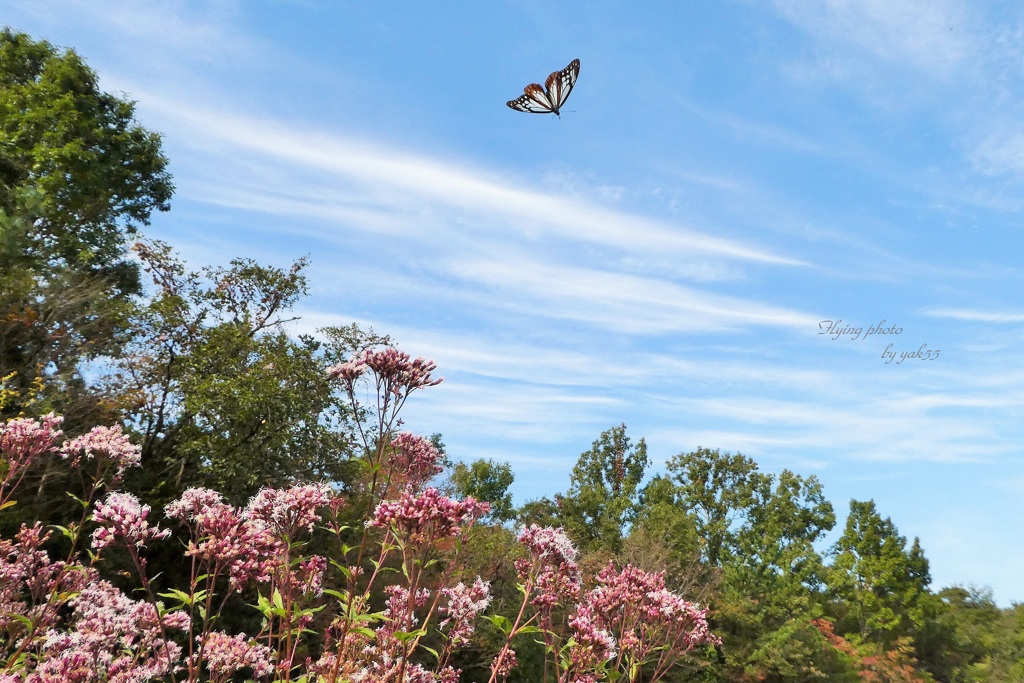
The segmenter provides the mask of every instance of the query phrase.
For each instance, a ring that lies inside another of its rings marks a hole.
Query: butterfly
[[[560,109],[565,103],[579,75],[580,61],[576,58],[565,69],[551,73],[546,80],[545,87],[535,83],[525,86],[524,94],[515,99],[507,102],[507,106],[517,111],[528,113],[537,113],[541,114],[552,113],[560,117]]]

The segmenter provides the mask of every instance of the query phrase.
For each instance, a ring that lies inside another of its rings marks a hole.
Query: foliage
[[[559,505],[556,501],[546,497],[528,501],[521,506],[517,512],[517,520],[522,527],[534,524],[541,526],[558,526],[561,522],[561,510]]]
[[[703,448],[676,456],[668,463],[669,477],[655,477],[644,490],[645,520],[672,520],[671,526],[660,522],[667,536],[703,561],[707,574],[717,576],[715,595],[711,599],[714,625],[723,637],[723,655],[714,667],[720,677],[729,680],[823,680],[840,675],[825,640],[811,621],[821,614],[819,591],[824,563],[814,544],[836,523],[831,504],[824,497],[820,483],[814,477],[804,478],[786,470],[777,476],[760,472],[753,459]]]
[[[73,51],[60,51],[49,44],[5,28],[0,31],[0,372],[7,398],[2,409],[6,416],[60,410],[70,427],[110,420],[105,397],[90,389],[83,373],[83,364],[120,353],[131,295],[140,291],[138,268],[124,256],[127,238],[157,210],[167,210],[172,188],[158,136],[135,123],[133,103],[99,90],[96,76]]]
[[[286,331],[287,311],[306,290],[303,259],[284,270],[262,266],[248,260],[234,260],[229,268],[212,267],[190,273],[165,244],[136,244],[136,251],[159,290],[134,317],[135,336],[116,365],[118,371],[109,381],[131,400],[124,413],[141,435],[144,467],[130,484],[152,504],[163,504],[195,485],[217,490],[238,505],[264,486],[279,486],[302,480],[348,480],[351,436],[344,431],[350,408],[322,371],[325,344],[305,335],[294,340]]]
[[[908,549],[905,538],[900,535],[891,520],[880,516],[873,501],[852,501],[844,532],[832,549],[833,561],[830,569],[829,586],[832,595],[842,601],[837,606],[837,632],[857,634],[862,640],[886,647],[894,645],[899,638],[911,637],[924,625],[925,599],[930,581],[928,565],[918,540]]]
[[[119,429],[100,427],[61,444],[60,417],[12,420],[0,427],[4,477],[0,482],[0,505],[8,504],[34,461],[57,456],[92,472],[94,494],[81,503],[83,522],[61,529],[73,545],[66,562],[53,562],[42,548],[49,535],[37,524],[0,543],[7,560],[0,600],[0,679],[7,681],[178,681],[224,683],[241,674],[258,681],[455,682],[461,677],[454,655],[473,643],[478,618],[491,606],[490,584],[479,577],[462,581],[462,554],[476,521],[489,510],[485,502],[449,499],[428,484],[440,471],[441,452],[427,439],[396,431],[400,408],[412,392],[437,384],[433,363],[385,348],[369,349],[327,370],[351,402],[362,444],[363,477],[347,497],[323,483],[262,488],[244,507],[234,506],[211,488],[189,488],[162,509],[167,519],[185,532],[177,540],[192,564],[190,577],[182,584],[159,585],[147,556],[173,533],[154,519],[154,510],[132,494],[112,489],[127,469],[142,465],[141,447],[131,444]],[[709,631],[705,612],[664,587],[663,575],[611,564],[596,576],[595,587],[585,592],[573,545],[560,528],[530,526],[517,535],[526,552],[513,563],[523,598],[514,617],[492,612],[485,617],[503,636],[490,664],[490,683],[506,680],[517,664],[513,643],[533,634],[545,643],[543,681],[641,680],[645,666],[654,668],[649,681],[659,681],[683,655],[715,640]],[[227,631],[221,618],[230,598],[253,588],[262,622],[255,636]],[[130,599],[102,574],[109,554],[116,551],[127,555],[142,599]],[[340,514],[361,498],[371,502],[372,515],[353,531]],[[308,552],[309,536],[319,528],[339,543],[330,557]],[[358,383],[375,388],[372,405],[358,405]],[[84,538],[89,540],[88,564],[76,548]],[[355,530],[359,543],[347,544]]]
[[[560,518],[572,538],[584,549],[590,551],[601,549],[617,552],[621,549],[624,532],[636,513],[639,486],[649,465],[644,439],[632,445],[624,424],[603,432],[588,451],[581,454],[570,476],[570,486],[566,494],[556,498],[560,511]]]
[[[830,680],[838,674],[833,670],[820,633],[813,627],[812,620],[821,615],[818,589],[821,585],[823,561],[813,544],[836,523],[832,507],[824,498],[820,484],[815,477],[804,478],[785,470],[776,478],[766,474],[742,525],[738,527],[723,570],[720,627],[733,637],[726,639],[728,661],[754,676],[782,680]]]
[[[691,516],[702,544],[702,558],[711,567],[719,567],[736,541],[736,525],[741,523],[756,501],[758,492],[768,484],[767,480],[758,470],[754,461],[740,454],[721,453],[716,449],[699,448],[694,452],[674,456],[666,465],[675,486],[672,492],[674,504]]]
[[[490,511],[486,519],[504,523],[511,521],[515,515],[510,488],[514,480],[514,475],[508,463],[498,463],[489,459],[479,459],[469,464],[457,463],[453,469],[452,480],[458,494],[462,496],[470,496],[490,504]]]
[[[153,210],[166,210],[173,190],[160,146],[160,137],[135,123],[133,103],[99,90],[96,75],[73,50],[60,51],[49,44],[5,28],[0,31],[0,172],[3,182],[0,192],[0,209],[10,217],[31,208],[30,239],[39,260],[59,260],[71,267],[85,267],[108,273],[127,268],[122,262],[125,236],[148,222]],[[119,289],[131,291],[133,283],[130,271],[125,273]],[[26,205],[26,196],[38,200]]]
[[[842,658],[853,667],[858,680],[870,683],[928,683],[934,680],[927,672],[922,671],[918,668],[910,640],[906,638],[897,639],[891,648],[886,649],[871,643],[863,643],[856,645],[845,638],[835,633],[832,623],[820,618],[813,623]]]
[[[939,680],[955,683],[973,683],[983,681],[1024,681],[1024,609],[1020,605],[1003,611],[996,605],[990,590],[959,586],[952,586],[939,591],[932,599],[931,608],[925,631],[919,635],[917,644],[923,665]]]
[[[39,415],[56,409],[64,414],[70,425],[82,425],[85,429],[89,424],[110,419],[109,401],[117,399],[97,392],[86,380],[85,368],[87,364],[119,353],[127,333],[127,321],[132,301],[118,294],[113,276],[85,268],[71,267],[41,258],[30,212],[8,214],[0,211],[0,372],[7,398],[0,408],[0,414],[11,416],[21,414]]]

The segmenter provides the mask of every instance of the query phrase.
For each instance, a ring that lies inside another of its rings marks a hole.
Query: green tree
[[[294,339],[286,333],[287,311],[305,293],[304,260],[284,271],[245,260],[234,260],[229,268],[208,268],[192,273],[173,257],[167,245],[137,245],[137,252],[160,290],[135,319],[136,336],[111,381],[135,402],[125,414],[141,435],[143,466],[128,483],[154,504],[161,504],[192,485],[215,488],[236,504],[242,503],[262,486],[278,486],[299,480],[345,481],[351,474],[351,442],[346,404],[333,388],[324,371],[352,331],[334,330],[335,338],[328,346],[306,335]]]
[[[0,197],[0,209],[12,216],[31,208],[34,218],[32,239],[44,258],[64,261],[68,265],[102,270],[124,269],[125,239],[141,225],[147,224],[153,210],[167,210],[173,189],[158,135],[141,127],[135,120],[134,103],[100,91],[96,75],[73,50],[60,51],[48,43],[5,28],[0,31],[0,173],[4,182]],[[26,206],[24,190],[31,190],[39,200]],[[139,282],[128,275],[117,284],[137,287]]]
[[[65,416],[65,431],[74,432],[111,419],[111,412],[105,408],[106,401],[117,398],[102,396],[83,371],[85,364],[118,354],[127,333],[127,319],[134,303],[129,298],[116,296],[108,279],[78,269],[50,266],[39,261],[29,238],[30,220],[24,216],[10,216],[0,213],[0,379],[13,398],[0,412],[0,416],[28,413],[38,415],[52,410]]]
[[[820,590],[822,584],[823,560],[813,545],[836,524],[832,505],[824,497],[821,486],[815,477],[804,478],[785,469],[777,478],[766,474],[754,493],[754,500],[734,534],[734,540],[723,560],[722,594],[718,601],[719,621],[727,634],[725,653],[730,665],[759,680],[777,681],[800,680],[837,680],[842,674],[824,636],[813,622],[822,614]]]
[[[489,459],[478,459],[467,465],[461,462],[455,464],[452,474],[452,481],[460,497],[471,496],[478,500],[487,502],[492,506],[486,519],[502,523],[511,521],[516,515],[509,489],[514,481],[514,475],[508,462],[499,463]]]
[[[758,492],[769,485],[770,480],[760,473],[755,462],[739,453],[734,455],[714,449],[699,448],[694,452],[675,455],[667,466],[674,489],[674,504],[691,515],[703,547],[703,557],[708,566],[717,567],[722,564],[723,556],[735,542],[738,525],[742,523],[758,497]]]
[[[934,595],[929,595],[925,625],[916,636],[916,648],[920,662],[937,680],[952,683],[1008,683],[1024,680],[1024,606],[1018,605],[1008,609],[1000,609],[995,603],[991,590],[987,588],[952,586],[943,589]]]
[[[829,587],[836,601],[837,617],[837,632],[856,635],[861,639],[887,648],[894,645],[900,637],[914,637],[925,621],[926,598],[930,581],[929,566],[919,542],[916,538],[910,548],[891,520],[880,516],[873,501],[852,500],[844,532],[831,551],[833,560],[829,572]]]
[[[605,431],[594,441],[590,450],[581,454],[571,474],[569,491],[557,499],[566,530],[582,550],[606,549],[616,553],[621,549],[624,532],[636,511],[639,495],[639,487],[648,466],[646,445],[643,439],[632,445],[624,424]]]
[[[707,573],[717,579],[710,597],[715,632],[723,636],[722,656],[708,668],[721,680],[806,681],[842,680],[852,672],[814,622],[822,613],[820,593],[824,563],[814,544],[836,524],[833,509],[816,477],[805,478],[786,470],[777,476],[760,472],[755,461],[745,456],[702,448],[678,455],[668,463],[668,477],[655,477],[644,490],[645,509],[637,516],[640,528],[657,515],[676,520],[678,538],[694,537]]]
[[[954,586],[942,590],[936,595],[932,596],[924,629],[918,634],[917,647],[922,663],[938,680],[953,683],[971,683],[989,680],[1003,619],[1002,612],[994,602],[990,591]]]
[[[765,474],[761,485],[755,492],[755,500],[746,514],[744,524],[736,532],[733,554],[737,556],[745,568],[756,571],[759,576],[782,579],[799,586],[818,589],[822,581],[822,558],[813,546],[822,536],[833,528],[836,520],[832,504],[825,498],[821,484],[814,476],[805,478],[785,469],[777,478]]]
[[[127,238],[148,221],[153,210],[167,210],[172,188],[158,136],[134,122],[134,104],[98,90],[96,76],[73,51],[60,51],[49,44],[5,28],[0,31],[0,373],[7,396],[4,413],[59,411],[66,417],[66,431],[106,421],[102,397],[93,393],[82,372],[82,363],[118,354],[124,335],[130,295],[140,291],[138,268],[124,256]]]
[[[561,526],[562,522],[560,506],[555,501],[545,497],[538,499],[527,501],[517,510],[516,515],[517,522],[524,527],[533,524],[540,526]]]
[[[992,652],[991,661],[980,668],[990,681],[1007,682],[1015,682],[1024,680],[1024,604],[1014,604],[1011,608],[1003,610],[999,625],[996,639]]]

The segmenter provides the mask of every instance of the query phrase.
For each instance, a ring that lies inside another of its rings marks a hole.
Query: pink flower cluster
[[[489,511],[489,504],[469,497],[462,501],[452,500],[442,495],[434,488],[427,488],[421,494],[407,491],[397,500],[380,502],[369,525],[392,530],[401,538],[419,543],[428,543],[441,538],[458,536],[464,526],[471,523]]]
[[[115,478],[120,478],[127,467],[140,465],[141,448],[131,444],[119,426],[110,427],[96,426],[87,433],[66,441],[58,448],[55,443],[64,433],[58,428],[64,418],[50,413],[37,420],[25,418],[12,419],[0,425],[0,454],[6,462],[6,470],[0,485],[0,505],[5,504],[24,476],[30,465],[43,454],[59,452],[62,458],[71,460],[71,467],[78,467],[83,457],[90,460],[97,456],[103,456],[116,467]]]
[[[436,363],[422,358],[411,359],[408,354],[392,347],[386,347],[379,350],[367,349],[348,361],[328,368],[328,375],[350,386],[368,369],[374,373],[389,393],[401,398],[406,396],[415,389],[436,385],[442,383],[442,378],[434,379],[431,374],[436,368]]]
[[[383,653],[376,656],[368,667],[362,668],[352,674],[348,680],[352,683],[437,683],[437,679],[434,674],[418,663],[411,662],[403,656],[394,657],[389,653]]]
[[[293,538],[304,530],[309,534],[321,519],[318,509],[328,505],[332,498],[331,489],[325,484],[297,485],[287,489],[264,488],[251,500],[244,513],[248,518],[265,524],[279,538]]]
[[[531,554],[531,559],[516,559],[515,566],[520,578],[527,583],[532,582],[535,595],[531,602],[536,606],[550,608],[556,604],[578,598],[581,587],[581,578],[579,568],[576,561],[577,551],[562,528],[543,527],[533,524],[522,529],[518,536],[518,541],[527,547]]]
[[[492,679],[505,680],[518,664],[517,655],[516,651],[506,644],[495,658],[491,662]]]
[[[413,610],[422,608],[430,597],[430,590],[425,588],[418,589],[414,596],[406,587],[399,585],[391,585],[384,588],[384,593],[388,596],[384,616],[390,620],[383,628],[388,631],[393,632],[397,630],[410,630],[417,622]]]
[[[302,592],[307,595],[312,595],[319,598],[323,593],[323,580],[328,564],[327,558],[319,555],[313,555],[299,564],[299,576],[302,577]]]
[[[410,485],[417,488],[444,470],[441,463],[443,456],[430,441],[422,437],[406,432],[400,432],[391,442],[391,446],[394,450],[390,463],[393,471],[399,474]]]
[[[702,644],[721,642],[710,633],[707,621],[707,611],[665,588],[664,573],[650,573],[628,564],[620,572],[610,563],[597,576],[598,586],[584,595],[571,624],[579,631],[600,628],[617,635],[623,653],[638,661],[643,661],[653,652],[668,649],[678,656]]]
[[[461,670],[450,666],[446,666],[436,673],[436,683],[460,683]]]
[[[56,450],[55,441],[63,434],[58,427],[63,421],[63,417],[51,413],[44,416],[39,421],[26,418],[13,419],[0,426],[0,452],[7,462],[7,471],[3,481],[0,485],[0,490],[17,485],[27,468],[42,454]],[[4,497],[0,494],[0,503]]]
[[[383,590],[387,597],[384,613],[385,620],[374,632],[372,644],[367,644],[360,653],[359,658],[364,665],[350,676],[353,683],[417,682],[422,683],[436,683],[435,675],[419,664],[408,661],[406,639],[397,637],[399,633],[410,633],[420,622],[414,611],[425,606],[431,595],[429,589],[421,588],[413,593],[406,587],[392,584]]]
[[[362,359],[362,353],[347,361],[328,367],[326,372],[329,377],[336,379],[349,386],[355,383],[358,379],[365,371],[365,363]]]
[[[569,621],[569,626],[573,629],[572,638],[572,645],[569,652],[570,669],[578,672],[591,671],[597,666],[607,661],[615,656],[616,642],[612,635],[606,630],[600,627],[587,611],[580,609]]]
[[[74,630],[66,631],[51,630],[46,634],[42,661],[27,681],[106,681],[122,683],[140,683],[169,674],[181,654],[180,646],[163,638],[164,629],[187,630],[189,618],[184,612],[173,612],[161,618],[152,604],[129,599],[108,582],[103,580],[90,583],[69,603],[75,609],[72,618]]]
[[[193,527],[194,533],[187,546],[186,555],[203,559],[212,565],[211,572],[227,571],[232,589],[239,590],[251,581],[267,581],[276,563],[271,559],[280,555],[281,543],[266,524],[248,519],[238,509],[223,502],[221,495],[209,489],[193,488],[185,491],[181,497],[164,508],[167,517],[180,520]]]
[[[212,683],[227,681],[237,672],[247,668],[252,670],[253,677],[270,676],[274,671],[273,654],[270,648],[257,643],[243,633],[232,636],[222,632],[215,631],[208,633],[203,648],[203,656],[211,676]]]
[[[442,595],[446,600],[439,609],[447,617],[439,623],[439,628],[443,629],[450,625],[447,635],[448,641],[452,646],[459,647],[467,644],[474,630],[474,621],[478,615],[486,609],[490,603],[489,583],[484,581],[478,576],[471,586],[467,586],[461,581],[454,586],[442,588]]]
[[[79,591],[96,578],[95,571],[81,567],[70,566],[63,562],[53,562],[42,547],[51,535],[37,522],[31,527],[23,525],[13,541],[6,539],[0,540],[0,628],[10,637],[19,632],[23,625],[18,625],[14,615],[29,615],[35,620],[38,628],[47,628],[57,619],[60,602],[50,602],[49,596],[54,593],[72,595]]]
[[[88,432],[64,443],[61,449],[61,455],[66,459],[71,457],[71,466],[77,467],[82,456],[91,459],[96,455],[106,456],[117,468],[117,474],[119,478],[128,467],[139,466],[141,458],[141,447],[131,443],[122,431],[120,426],[113,427],[99,426],[94,427]]]
[[[101,525],[93,532],[92,543],[94,549],[99,550],[120,541],[135,549],[143,548],[148,540],[167,538],[170,534],[170,530],[161,530],[150,525],[146,518],[150,511],[150,507],[142,504],[133,494],[120,492],[111,492],[104,501],[98,501],[91,519]]]
[[[224,502],[221,494],[211,489],[203,488],[189,488],[176,500],[166,506],[165,515],[169,518],[196,523],[202,527],[216,520],[227,506]]]

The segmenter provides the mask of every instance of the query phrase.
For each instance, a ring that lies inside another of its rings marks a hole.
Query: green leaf
[[[417,629],[417,630],[408,632],[400,631],[396,631],[393,635],[396,639],[403,643],[406,643],[415,639],[426,635],[427,631],[424,629]]]
[[[89,507],[89,502],[82,499],[71,492],[66,490],[65,494],[79,504],[80,507],[85,508]]]
[[[488,621],[502,632],[507,638],[511,632],[512,624],[509,619],[502,615],[483,615],[483,618]]]
[[[176,600],[180,605],[184,606],[188,605],[189,606],[193,604],[193,596],[178,589],[173,589],[157,594],[162,597]]]

